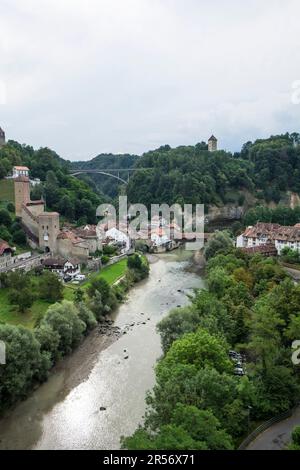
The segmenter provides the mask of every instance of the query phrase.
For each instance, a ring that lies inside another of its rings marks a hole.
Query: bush
[[[63,286],[57,275],[53,273],[49,272],[45,272],[41,277],[39,281],[39,294],[41,299],[51,302],[57,302],[63,298]]]
[[[114,255],[117,251],[117,248],[115,246],[111,245],[104,245],[103,248],[103,254],[106,255],[110,256]]]
[[[104,254],[101,258],[101,261],[103,265],[107,264],[109,262],[110,258],[109,256],[105,255]]]
[[[11,217],[8,211],[9,210],[4,209],[0,209],[0,225],[3,225],[7,227],[8,228],[10,228],[12,221]]]
[[[22,230],[17,230],[13,235],[12,240],[15,244],[20,245],[25,245],[26,243],[26,236],[24,231]]]
[[[15,205],[11,202],[10,201],[7,205],[7,210],[11,213],[15,213]]]

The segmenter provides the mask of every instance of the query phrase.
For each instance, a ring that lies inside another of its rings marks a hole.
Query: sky
[[[9,138],[38,147],[50,147],[63,157],[72,160],[87,160],[101,153],[130,153],[139,154],[162,145],[192,145],[209,138],[212,133],[219,139],[219,147],[231,151],[239,150],[243,143],[273,134],[300,131],[300,4],[298,0],[180,0],[0,0],[0,124]]]

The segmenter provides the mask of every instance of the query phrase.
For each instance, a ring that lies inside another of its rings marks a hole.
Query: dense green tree
[[[95,316],[92,311],[88,308],[86,304],[82,302],[80,302],[77,307],[78,311],[78,316],[86,326],[85,331],[85,333],[87,333],[97,326],[97,322]]]
[[[59,335],[59,342],[57,350],[57,354],[64,356],[69,353],[72,349],[78,345],[82,338],[86,327],[85,323],[79,318],[77,309],[70,301],[64,301],[60,304],[55,304],[49,307],[46,314],[40,324],[41,329],[46,325],[51,327],[53,331]],[[51,347],[51,352],[53,355],[52,345]]]
[[[18,290],[14,288],[10,290],[9,295],[10,303],[18,306],[19,311],[23,313],[27,310],[32,306],[35,299],[35,296],[29,288],[25,287],[21,288],[23,289]]]
[[[233,249],[233,242],[230,236],[227,232],[223,232],[219,231],[221,232],[215,232],[211,239],[210,239],[206,245],[204,253],[207,260],[208,260],[217,254],[224,253],[226,254]]]
[[[45,300],[51,303],[59,301],[63,298],[63,287],[62,283],[56,274],[50,272],[46,272],[39,278],[39,294],[40,298]]]
[[[6,209],[0,209],[0,223],[1,227],[2,225],[6,227],[6,228],[10,228],[12,223],[12,220],[9,211]]]
[[[34,335],[30,330],[20,327],[0,324],[0,340],[4,342],[6,346],[6,365],[0,367],[0,410],[3,410],[17,400],[25,397],[30,389],[34,381],[44,379],[49,367],[49,359],[41,354],[39,342],[35,339]]]

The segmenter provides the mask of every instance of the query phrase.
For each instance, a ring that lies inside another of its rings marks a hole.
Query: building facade
[[[13,169],[13,176],[12,174],[13,179],[25,176],[23,177],[28,177],[29,175],[29,169],[27,167],[23,166],[14,166]]]
[[[267,245],[274,245],[279,255],[285,247],[295,250],[300,251],[300,224],[296,224],[295,226],[282,226],[278,224],[266,223],[257,223],[256,225],[247,227],[244,233],[237,237],[236,244],[237,248],[249,248]]]

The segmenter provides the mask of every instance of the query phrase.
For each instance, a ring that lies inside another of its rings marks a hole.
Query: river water
[[[142,421],[145,410],[145,395],[154,385],[154,367],[161,354],[160,338],[156,331],[156,325],[172,308],[188,303],[187,295],[194,288],[202,287],[202,279],[188,269],[190,252],[184,251],[177,251],[152,258],[150,276],[131,290],[125,303],[120,306],[114,315],[116,326],[128,331],[117,340],[104,349],[103,338],[86,338],[84,347],[73,353],[72,357],[62,362],[46,383],[41,386],[25,401],[21,403],[0,422],[0,449],[120,449],[120,436],[131,434]]]

